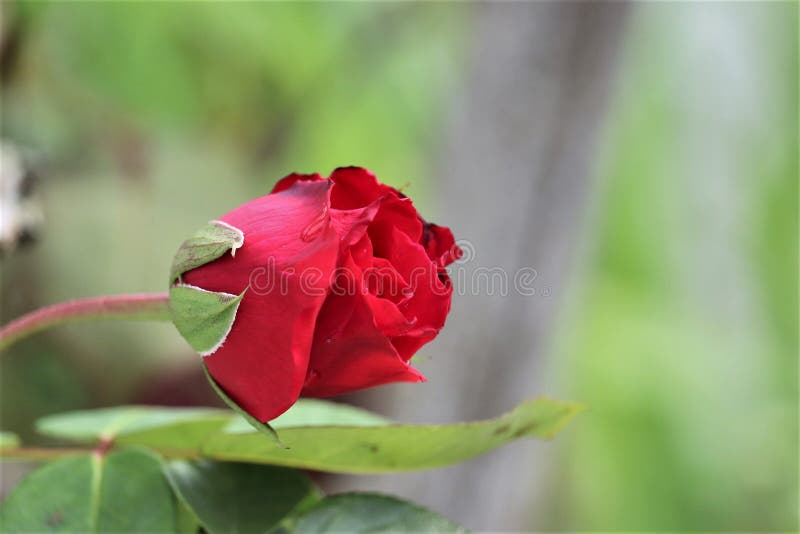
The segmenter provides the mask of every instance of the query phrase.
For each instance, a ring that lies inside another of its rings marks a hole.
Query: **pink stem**
[[[168,305],[169,297],[168,293],[159,293],[155,294],[138,294],[96,297],[69,301],[41,308],[12,321],[0,329],[0,351],[23,338],[40,331],[67,323],[100,320],[153,320],[163,321],[170,320]]]

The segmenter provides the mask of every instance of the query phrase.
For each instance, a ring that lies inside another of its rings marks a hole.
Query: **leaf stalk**
[[[44,330],[70,323],[112,320],[163,321],[171,320],[169,309],[169,293],[152,293],[150,294],[134,294],[96,297],[74,300],[43,307],[20,317],[0,328],[0,350],[6,349],[15,343],[31,335]]]

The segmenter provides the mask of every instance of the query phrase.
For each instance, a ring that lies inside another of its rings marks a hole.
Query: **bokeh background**
[[[278,178],[293,171],[326,173],[340,165],[361,164],[410,195],[427,218],[449,226],[475,249],[474,259],[458,268],[537,269],[536,295],[457,294],[449,324],[418,365],[430,380],[424,385],[390,386],[347,399],[407,421],[454,421],[496,415],[525,398],[542,394],[584,402],[590,408],[552,443],[519,442],[462,466],[421,474],[321,479],[328,489],[377,489],[407,496],[476,529],[562,531],[797,531],[798,515],[798,6],[795,2],[737,3],[182,3],[3,2],[0,32],[3,215],[0,310],[2,323],[35,307],[73,297],[163,290],[173,251],[196,228],[249,198],[265,193]],[[216,402],[191,351],[169,324],[119,324],[71,326],[30,339],[3,354],[0,364],[0,425],[34,443],[46,443],[31,430],[35,417],[66,410],[124,403],[204,404]],[[2,470],[5,493],[27,466],[4,464]],[[30,225],[16,244],[9,219]],[[12,203],[20,167],[25,201]]]

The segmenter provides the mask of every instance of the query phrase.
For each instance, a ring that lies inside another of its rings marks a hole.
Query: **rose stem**
[[[22,339],[39,331],[69,323],[87,321],[116,320],[169,321],[170,317],[168,306],[169,297],[168,293],[157,293],[153,294],[138,294],[96,297],[69,301],[41,308],[12,321],[0,329],[0,351]]]

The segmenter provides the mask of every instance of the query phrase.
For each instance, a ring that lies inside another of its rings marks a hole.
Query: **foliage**
[[[466,530],[452,522],[427,510],[392,497],[382,495],[353,493],[332,496],[324,498],[315,506],[296,519],[296,531],[306,533],[343,532],[462,532]]]
[[[160,460],[152,453],[129,449],[113,452],[105,456],[94,452],[64,458],[48,464],[34,472],[21,482],[8,498],[0,511],[0,528],[6,532],[38,532],[52,530],[70,532],[167,532],[175,530],[176,514],[174,498],[162,471]]]
[[[196,531],[199,525],[209,532],[263,532],[276,528],[306,532],[376,532],[404,530],[453,531],[464,530],[436,514],[396,499],[377,495],[342,495],[324,498],[303,472],[282,466],[333,472],[390,472],[434,468],[462,461],[524,436],[551,437],[582,408],[578,405],[539,398],[522,404],[510,413],[488,421],[446,425],[398,425],[360,409],[318,400],[302,400],[273,423],[278,442],[238,414],[227,410],[130,406],[73,412],[46,417],[37,422],[37,430],[49,436],[92,446],[84,449],[48,449],[57,459],[33,472],[18,485],[0,510],[0,527],[6,531],[54,530],[95,532],[116,531]],[[29,450],[4,437],[3,456],[29,458]]]

